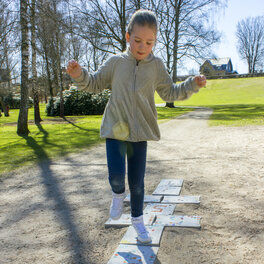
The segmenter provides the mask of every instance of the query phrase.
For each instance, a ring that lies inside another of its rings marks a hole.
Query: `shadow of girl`
[[[37,160],[38,160],[38,165],[40,169],[40,175],[41,179],[40,183],[44,184],[47,204],[51,204],[50,208],[47,209],[50,210],[55,214],[55,218],[66,232],[65,240],[68,239],[69,244],[71,249],[68,250],[74,253],[73,254],[74,263],[91,263],[89,259],[85,258],[85,253],[83,248],[84,242],[80,234],[81,234],[77,225],[75,224],[72,211],[73,211],[68,203],[60,184],[59,180],[53,172],[51,168],[52,162],[48,155],[43,148],[33,137],[29,136],[22,136],[26,141],[27,145],[33,150]],[[43,141],[47,144],[48,140],[48,132],[44,130],[42,126],[38,125],[39,129],[44,135]],[[52,203],[48,203],[49,200]]]

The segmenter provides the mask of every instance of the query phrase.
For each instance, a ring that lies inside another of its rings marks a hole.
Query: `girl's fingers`
[[[199,75],[201,76],[197,76],[195,77],[196,81],[197,84],[200,88],[205,86],[206,84],[206,77],[203,75]]]
[[[70,67],[74,67],[79,64],[74,60],[71,60],[69,61],[67,66]]]
[[[70,68],[74,68],[75,67],[77,63],[74,61],[70,61],[68,64],[69,69]]]
[[[66,72],[69,73],[74,70],[78,67],[78,63],[74,60],[70,60],[68,63],[67,67]]]
[[[82,70],[80,65],[79,64],[79,63],[74,60],[70,60],[67,65],[67,69],[66,70],[67,74],[68,74],[73,78],[78,78],[81,74]]]
[[[200,82],[201,86],[205,86],[206,84],[206,77],[203,75],[201,75],[200,78]]]

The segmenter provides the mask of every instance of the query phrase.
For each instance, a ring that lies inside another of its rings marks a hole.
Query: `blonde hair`
[[[147,26],[153,29],[154,33],[157,34],[158,30],[158,23],[156,15],[152,11],[146,10],[141,9],[141,10],[136,11],[132,16],[128,25],[127,30],[128,34],[131,35],[133,28],[135,24],[142,26]]]

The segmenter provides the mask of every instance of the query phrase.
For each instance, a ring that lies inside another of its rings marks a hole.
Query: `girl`
[[[113,219],[119,219],[122,214],[123,205],[123,201],[125,197],[125,158],[127,157],[128,180],[130,192],[131,204],[132,225],[136,231],[140,242],[147,243],[151,242],[151,238],[144,225],[143,218],[144,186],[144,179],[146,163],[147,143],[148,140],[160,140],[160,134],[157,122],[157,114],[155,106],[154,95],[156,90],[164,101],[171,102],[188,98],[192,93],[196,92],[207,83],[204,76],[191,77],[181,84],[173,84],[171,79],[161,59],[153,55],[152,50],[155,44],[158,30],[158,25],[156,16],[152,12],[145,10],[138,10],[131,18],[126,34],[126,40],[129,44],[129,48],[123,53],[112,56],[107,60],[97,72],[93,74],[89,73],[73,60],[68,63],[67,72],[74,80],[80,89],[85,89],[90,92],[95,93],[99,93],[109,87],[112,91],[111,96],[104,113],[101,126],[100,134],[102,138],[106,138],[106,148],[109,177],[109,182],[111,186],[113,196],[110,211],[110,217]]]

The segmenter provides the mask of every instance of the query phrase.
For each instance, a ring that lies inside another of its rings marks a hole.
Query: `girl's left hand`
[[[195,82],[199,88],[205,87],[206,85],[206,77],[203,75],[199,75],[201,76],[195,76],[194,79]]]

